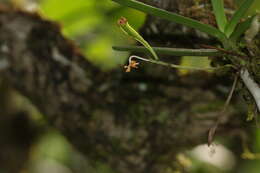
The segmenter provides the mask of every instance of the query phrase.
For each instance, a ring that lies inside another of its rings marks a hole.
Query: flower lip
[[[138,68],[139,63],[134,60],[131,60],[130,58],[129,63],[126,67],[125,65],[124,67],[126,70],[126,72],[130,72],[131,70],[131,68]]]

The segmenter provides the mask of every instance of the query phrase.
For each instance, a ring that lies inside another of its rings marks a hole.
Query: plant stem
[[[240,71],[240,76],[247,88],[252,95],[256,103],[258,110],[259,112],[260,110],[260,89],[258,85],[250,75],[247,69],[245,68]]]
[[[232,65],[227,65],[220,67],[205,67],[207,68],[199,67],[184,66],[173,64],[171,64],[166,62],[160,61],[149,59],[144,58],[134,55],[133,55],[129,57],[129,64],[133,58],[134,58],[144,61],[149,62],[155,64],[166,66],[172,68],[180,69],[191,70],[205,71],[216,70],[221,68],[232,67]]]
[[[218,56],[223,55],[223,53],[215,49],[192,49],[174,48],[170,48],[156,47],[152,47],[155,52],[159,54],[169,55],[178,56]],[[130,51],[143,53],[147,53],[149,52],[145,47],[141,46],[114,46],[112,47],[114,50],[121,51]]]

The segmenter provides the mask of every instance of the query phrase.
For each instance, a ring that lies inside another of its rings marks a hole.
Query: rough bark
[[[57,24],[43,19],[36,14],[31,14],[20,11],[1,8],[0,15],[0,52],[1,76],[7,79],[12,86],[30,99],[35,106],[43,113],[49,122],[66,136],[73,145],[90,159],[94,161],[103,161],[122,173],[139,173],[144,172],[159,173],[166,169],[172,169],[174,156],[178,153],[207,141],[207,131],[214,123],[227,95],[228,88],[233,80],[228,77],[219,77],[212,74],[202,73],[193,73],[189,75],[180,77],[174,70],[147,64],[142,64],[140,69],[129,74],[124,73],[121,69],[105,72],[100,70],[89,62],[70,41],[63,37]],[[219,130],[232,134],[232,130],[243,127],[241,119],[241,109],[234,109],[231,105]],[[232,121],[228,120],[232,115]]]

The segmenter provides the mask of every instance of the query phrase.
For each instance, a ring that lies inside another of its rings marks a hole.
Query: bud
[[[122,17],[118,20],[117,25],[118,23],[118,25],[124,33],[128,35],[133,38],[139,42],[145,47],[146,47],[153,56],[155,60],[158,60],[158,57],[151,46],[150,46],[148,42],[144,40],[142,36],[133,28],[130,26],[126,18]]]

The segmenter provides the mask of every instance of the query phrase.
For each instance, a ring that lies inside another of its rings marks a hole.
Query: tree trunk
[[[175,70],[148,64],[141,64],[141,68],[134,72],[124,73],[121,68],[107,72],[103,72],[91,64],[79,51],[72,42],[62,36],[58,24],[44,19],[37,15],[16,10],[6,9],[2,7],[0,13],[0,72],[3,77],[8,80],[11,86],[30,99],[35,106],[40,110],[51,124],[65,135],[74,146],[91,160],[105,162],[119,172],[124,173],[140,173],[144,172],[157,173],[167,169],[173,169],[175,164],[174,159],[176,154],[200,144],[207,142],[207,132],[214,124],[228,94],[233,79],[228,77],[205,73],[194,73],[184,76],[179,76]],[[244,119],[244,109],[239,107],[242,101],[236,97],[226,112],[226,117],[221,124],[217,135],[228,135],[239,129],[246,131],[243,127]],[[170,6],[158,3],[167,9],[178,10],[173,5],[173,1],[166,1]],[[157,44],[166,45],[166,40],[159,42],[158,32],[155,40]],[[149,37],[151,33],[143,28],[142,32]],[[201,35],[196,35],[191,39],[200,40]],[[154,22],[148,19],[145,27]],[[203,36],[204,42],[210,42],[208,38]],[[178,45],[178,41],[173,44]]]

